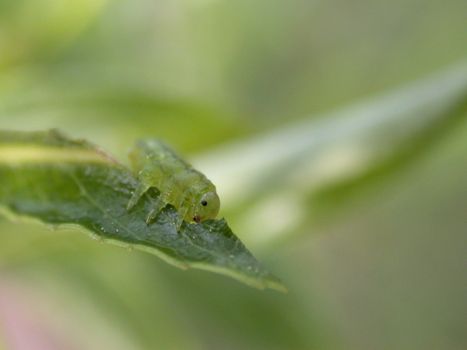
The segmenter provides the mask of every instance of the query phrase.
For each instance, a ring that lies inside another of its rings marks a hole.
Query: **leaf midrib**
[[[115,164],[115,162],[105,155],[94,150],[72,149],[67,149],[55,147],[39,147],[36,145],[26,145],[22,144],[10,145],[0,145],[0,163],[9,165],[32,164],[47,164],[54,163],[58,164],[69,163],[74,163],[83,164],[87,163],[98,164]]]

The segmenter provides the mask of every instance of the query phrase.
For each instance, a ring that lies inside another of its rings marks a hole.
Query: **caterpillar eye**
[[[207,206],[208,204],[209,203],[205,200],[204,200],[200,203],[204,206]]]

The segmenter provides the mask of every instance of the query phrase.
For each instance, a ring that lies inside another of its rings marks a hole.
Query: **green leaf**
[[[213,220],[197,224],[184,224],[178,233],[173,222],[178,214],[173,207],[167,206],[158,216],[155,222],[147,226],[144,219],[157,197],[156,191],[147,193],[142,201],[129,213],[126,208],[128,201],[138,182],[129,170],[93,145],[82,140],[78,141],[68,139],[56,131],[28,133],[0,131],[0,203],[3,213],[10,217],[28,217],[53,225],[78,225],[93,235],[96,239],[152,253],[169,263],[182,269],[197,268],[223,274],[260,289],[269,288],[285,292],[286,289],[280,281],[265,269],[258,262],[231,230],[225,220]]]

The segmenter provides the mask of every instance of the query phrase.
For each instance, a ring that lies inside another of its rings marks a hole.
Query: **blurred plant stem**
[[[463,63],[396,91],[349,107],[342,110],[291,126],[251,140],[244,140],[221,148],[198,158],[194,163],[206,172],[218,186],[220,194],[227,206],[224,210],[238,214],[237,230],[245,233],[252,240],[260,242],[292,232],[310,218],[308,206],[309,198],[327,186],[340,183],[364,173],[407,146],[414,139],[427,132],[429,138],[439,136],[428,131],[433,127],[438,128],[440,123],[451,119],[446,116],[465,96],[467,88],[467,64]]]

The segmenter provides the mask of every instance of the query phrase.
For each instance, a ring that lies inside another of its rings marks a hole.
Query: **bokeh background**
[[[467,348],[467,296],[465,248],[467,241],[467,3],[463,0],[252,1],[196,0],[0,0],[0,129],[26,130],[58,128],[75,137],[86,137],[126,163],[126,152],[137,138],[156,137],[167,140],[217,183],[223,202],[222,215],[256,256],[281,277],[289,289],[288,295],[251,289],[225,277],[197,271],[182,272],[147,254],[101,244],[74,230],[52,230],[37,223],[0,221],[0,349],[31,349],[318,349],[341,350],[383,349],[458,350]]]

